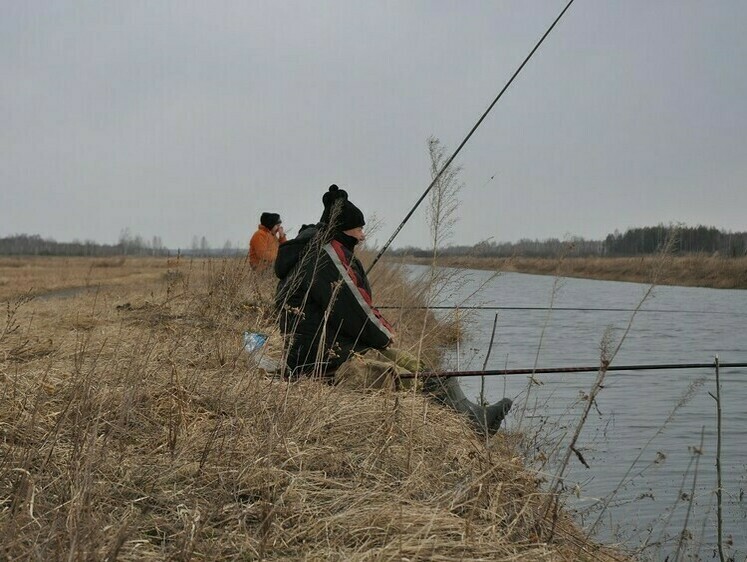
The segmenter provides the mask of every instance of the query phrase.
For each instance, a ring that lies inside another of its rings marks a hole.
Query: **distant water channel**
[[[648,545],[641,557],[660,561],[675,552],[687,518],[687,540],[682,545],[681,558],[711,560],[716,552],[716,404],[709,392],[715,393],[715,370],[705,369],[609,372],[579,441],[579,449],[589,465],[588,470],[573,456],[565,483],[579,522],[588,528],[598,517],[600,502],[619,489],[605,512],[596,537],[606,541],[619,541],[633,548]],[[747,362],[747,291],[660,286],[643,303],[612,365],[684,363],[733,362]],[[606,335],[614,349],[631,320],[631,312],[483,310],[463,312],[468,322],[465,340],[447,356],[448,368],[481,369],[489,344],[494,318],[498,312],[497,330],[487,369],[550,367],[599,365],[601,344]],[[494,277],[490,271],[464,270],[439,305],[541,307],[574,308],[635,308],[645,295],[648,285],[508,273]],[[508,421],[508,428],[536,436],[537,450],[552,457],[552,447],[574,432],[585,403],[581,397],[590,390],[597,374],[539,374],[527,394],[529,376],[494,376],[485,378],[485,396],[491,402],[506,395],[517,401]],[[722,434],[723,516],[727,555],[743,561],[747,555],[747,369],[721,369],[723,424]],[[461,384],[468,396],[477,397],[481,378],[463,378]],[[408,265],[408,273],[417,278],[426,268]],[[703,446],[696,472],[696,451],[703,433]],[[678,310],[691,312],[655,312],[651,310]],[[686,499],[693,496],[689,514]],[[554,469],[550,464],[544,468],[551,475]]]

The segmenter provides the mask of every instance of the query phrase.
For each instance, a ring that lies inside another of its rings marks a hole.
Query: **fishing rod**
[[[392,309],[415,310],[494,310],[517,311],[570,311],[593,312],[625,312],[648,313],[665,313],[678,314],[682,313],[695,314],[730,315],[735,316],[747,315],[747,313],[742,312],[724,311],[716,311],[665,309],[650,309],[616,308],[580,307],[549,307],[527,306],[460,306],[456,305],[444,306],[407,306],[383,305],[375,307],[381,310]]]
[[[366,272],[368,275],[388,248],[389,246],[436,183],[477,129],[520,72],[574,1],[570,0],[554,21],[514,73],[490,105],[472,128],[453,154],[449,158],[417,201],[376,256]]]
[[[747,368],[747,362],[720,363],[711,362],[706,363],[662,364],[614,365],[567,367],[507,369],[490,370],[434,371],[400,374],[399,378],[430,378],[434,377],[441,378],[484,376],[551,374],[599,372],[603,367],[605,371],[633,371],[666,370],[712,368]]]

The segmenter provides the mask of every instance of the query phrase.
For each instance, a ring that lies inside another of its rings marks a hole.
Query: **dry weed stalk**
[[[617,495],[631,479],[631,473],[645,453],[650,445],[671,423],[680,409],[690,402],[696,394],[698,389],[705,383],[705,377],[700,377],[689,384],[687,388],[679,398],[665,420],[661,425],[649,438],[643,445],[636,456],[630,464],[613,490],[602,500],[601,504],[598,508],[599,512],[594,522],[588,527],[587,531],[590,537],[597,531],[604,515],[612,502]],[[659,452],[656,457],[648,466],[654,465],[664,460],[664,456]],[[644,471],[639,471],[634,476],[638,476]]]
[[[699,447],[693,448],[691,462],[694,458],[695,468],[692,480],[692,484],[689,497],[680,492],[679,496],[687,500],[687,509],[685,518],[683,523],[683,527],[680,533],[674,558],[675,562],[680,561],[680,554],[685,543],[693,538],[688,528],[688,525],[693,506],[695,502],[695,492],[697,483],[697,479],[699,471],[699,463],[703,453],[705,426],[702,426]]]
[[[538,341],[532,369],[536,369],[539,362],[540,353],[542,349],[543,342],[552,313],[555,301],[562,285],[562,279],[559,273],[567,255],[572,249],[572,245],[568,244],[564,247],[563,253],[558,257],[556,270],[550,295],[550,301],[543,323]],[[526,395],[523,402],[519,419],[518,426],[520,431],[529,402],[531,389],[534,384],[543,384],[535,378],[535,372],[529,378],[526,389]]]
[[[716,465],[717,484],[716,488],[717,510],[717,542],[719,557],[722,562],[725,560],[725,556],[723,544],[723,509],[722,496],[723,492],[722,479],[722,408],[720,388],[720,369],[718,355],[714,360],[716,389],[716,394],[709,393],[716,403],[717,426]]]
[[[560,504],[560,492],[571,457],[575,455],[582,464],[587,465],[577,446],[581,433],[590,412],[595,403],[596,397],[603,387],[608,368],[619,352],[631,329],[637,313],[652,294],[658,280],[671,257],[671,250],[674,246],[677,232],[673,229],[659,256],[659,260],[651,273],[651,280],[650,284],[631,314],[625,329],[616,344],[612,344],[612,337],[609,329],[605,334],[601,342],[600,365],[597,376],[589,392],[584,409],[573,433],[557,470],[551,481],[547,498],[544,509],[544,519],[552,514],[551,524],[547,536],[550,541],[554,535],[555,524]]]

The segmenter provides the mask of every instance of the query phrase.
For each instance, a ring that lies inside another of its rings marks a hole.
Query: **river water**
[[[716,393],[715,368],[609,372],[582,431],[577,448],[590,468],[572,456],[565,478],[569,507],[587,530],[600,518],[595,534],[601,541],[618,541],[641,551],[641,558],[654,560],[673,559],[679,547],[681,559],[713,559],[717,542],[716,487],[717,404],[708,392]],[[448,368],[481,369],[488,349],[496,312],[498,318],[487,369],[598,366],[602,347],[611,353],[623,339],[612,365],[683,363],[736,362],[747,362],[747,291],[658,286],[647,296],[648,285],[510,273],[495,274],[489,271],[461,270],[439,294],[450,296],[432,305],[580,308],[634,308],[640,305],[640,312],[485,310],[459,312],[465,318],[465,337],[458,348],[447,353]],[[506,427],[524,432],[532,446],[527,453],[552,478],[566,449],[562,447],[577,427],[597,373],[534,375],[538,384],[529,384],[529,376],[485,376],[485,397],[492,402],[506,395],[516,401]],[[722,414],[723,537],[727,556],[742,561],[747,552],[747,368],[720,369]],[[479,395],[481,378],[461,378],[466,395],[474,398]],[[411,277],[423,275],[424,267],[407,266]]]

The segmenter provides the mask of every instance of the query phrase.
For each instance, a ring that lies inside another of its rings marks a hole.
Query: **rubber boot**
[[[506,398],[486,407],[480,405],[468,399],[464,394],[457,379],[453,377],[438,378],[434,377],[424,382],[424,390],[441,403],[449,406],[461,413],[466,414],[478,432],[483,435],[493,435],[500,427],[502,421],[512,406],[512,401]]]

